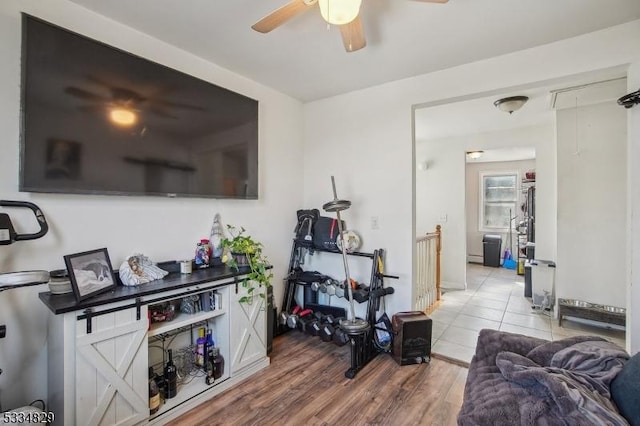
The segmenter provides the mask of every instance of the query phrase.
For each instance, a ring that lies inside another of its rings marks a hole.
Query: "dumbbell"
[[[352,289],[353,298],[356,302],[361,303],[366,302],[369,298],[369,287],[363,284],[358,284],[358,285],[357,289]],[[345,292],[345,298],[349,299],[348,298],[348,294],[349,293]]]
[[[311,326],[312,322],[313,324],[314,318],[312,315],[308,314],[306,315],[300,316],[298,320],[296,325],[298,329],[299,330],[308,334],[312,334]]]
[[[327,342],[331,342],[336,329],[339,325],[340,318],[336,319],[332,315],[328,315],[325,320],[326,321],[321,330],[319,335],[323,341]]]
[[[317,310],[313,316],[309,325],[306,330],[310,334],[314,336],[319,336],[325,320],[325,315]]]
[[[336,289],[335,291],[335,295],[342,298],[345,297],[345,292],[346,294],[345,288],[346,290],[344,282],[337,282],[335,285]]]
[[[306,309],[295,313],[292,313],[287,319],[287,325],[291,328],[296,328],[298,322],[300,318],[301,317],[309,315],[313,313],[314,312],[310,309]]]
[[[335,329],[334,327],[334,332],[332,338],[333,343],[334,343],[339,346],[342,346],[349,342],[350,338],[348,334],[340,327],[336,327]]]
[[[294,307],[291,313],[289,313],[285,311],[280,313],[280,316],[279,321],[282,326],[287,325],[288,321],[288,318],[293,314],[297,314],[302,308],[299,306],[295,306],[297,307]]]

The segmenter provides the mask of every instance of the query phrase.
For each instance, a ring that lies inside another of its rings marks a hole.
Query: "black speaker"
[[[432,320],[426,316],[423,312],[417,311],[401,312],[393,315],[392,320],[392,325],[395,336],[394,337],[392,356],[399,365],[417,364],[430,361],[432,333]]]

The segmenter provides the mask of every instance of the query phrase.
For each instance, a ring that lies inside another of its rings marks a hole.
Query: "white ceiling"
[[[507,130],[554,123],[556,109],[579,107],[601,102],[613,102],[626,93],[626,82],[624,70],[612,69],[592,75],[585,75],[570,81],[558,82],[538,87],[519,90],[512,92],[480,97],[416,109],[415,114],[415,141],[419,143],[440,139]],[[524,95],[530,98],[520,110],[509,114],[496,108],[493,103],[504,96]],[[514,151],[508,154],[514,160],[527,159],[529,154]],[[474,161],[505,161],[503,157],[489,155]]]
[[[72,0],[76,3],[197,55],[216,64],[306,102],[520,50],[583,34],[640,18],[640,0],[451,0],[446,4],[434,4],[408,0],[363,0],[361,12],[368,47],[353,53],[344,52],[339,32],[335,27],[328,30],[316,7],[267,34],[256,33],[249,26],[289,0]]]

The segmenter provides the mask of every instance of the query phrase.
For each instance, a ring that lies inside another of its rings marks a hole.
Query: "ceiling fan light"
[[[319,0],[319,5],[321,14],[324,20],[330,24],[335,25],[344,25],[353,21],[358,15],[361,4],[361,0]]]
[[[508,97],[496,100],[494,103],[495,106],[502,111],[508,112],[510,114],[518,110],[530,99],[526,96],[511,96],[513,97]]]
[[[129,109],[123,108],[112,108],[109,112],[109,119],[115,124],[120,126],[127,127],[134,125],[137,121],[137,116],[134,112]]]

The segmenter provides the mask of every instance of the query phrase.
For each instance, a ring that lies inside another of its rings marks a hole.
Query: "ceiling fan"
[[[339,26],[343,43],[347,52],[352,52],[364,48],[366,44],[363,27],[360,17],[359,11],[362,0],[290,0],[287,4],[277,9],[257,22],[252,27],[256,32],[267,33],[282,25],[288,21],[304,12],[317,4],[319,5],[320,12],[323,18],[328,24]],[[432,3],[447,3],[449,0],[414,0],[416,1]]]
[[[139,112],[147,111],[161,118],[178,119],[177,115],[171,113],[169,109],[179,109],[195,111],[205,111],[203,107],[175,102],[153,97],[148,97],[128,88],[110,85],[92,77],[90,80],[106,88],[108,95],[99,94],[79,87],[69,86],[64,89],[65,93],[89,103],[78,108],[88,111],[105,111],[108,115],[109,120],[115,124],[125,127],[130,127],[137,123]]]

